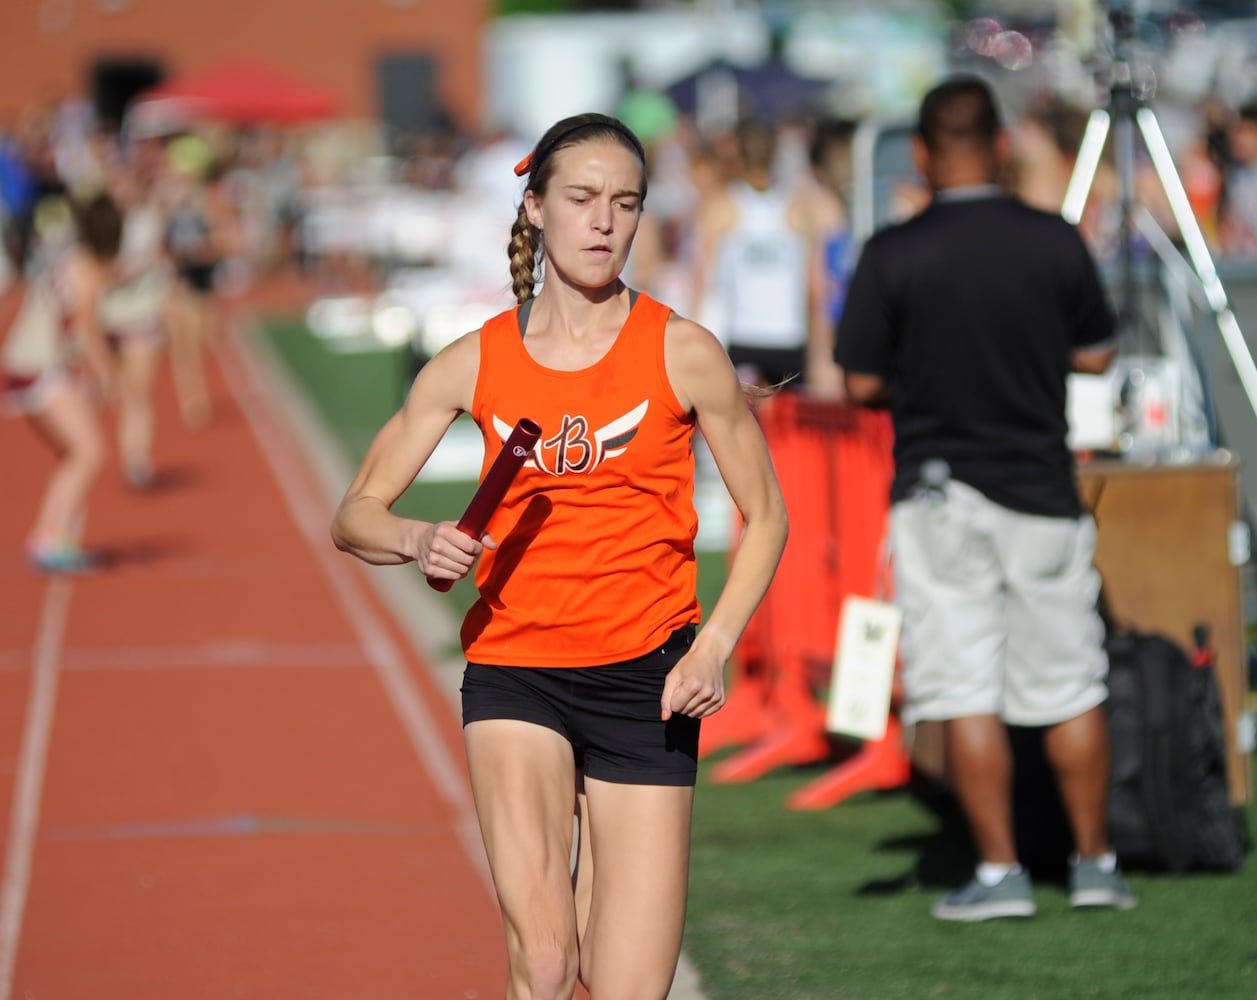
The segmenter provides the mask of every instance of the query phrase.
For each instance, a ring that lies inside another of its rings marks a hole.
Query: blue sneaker
[[[1113,863],[1105,864],[1098,859],[1081,859],[1072,857],[1069,866],[1070,905],[1075,908],[1110,908],[1129,911],[1137,905],[1137,898]]]
[[[29,563],[39,571],[52,574],[84,574],[96,571],[101,565],[101,557],[96,553],[71,545],[32,548],[28,554]]]
[[[976,877],[962,888],[944,896],[935,903],[931,911],[934,917],[942,920],[974,922],[1000,918],[1031,918],[1036,912],[1030,879],[1024,869],[1017,868],[1007,873],[996,885],[987,886]]]

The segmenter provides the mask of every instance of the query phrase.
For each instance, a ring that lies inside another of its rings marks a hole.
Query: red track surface
[[[0,905],[0,1000],[193,1000],[228,997],[443,1000],[502,996],[504,964],[499,913],[478,863],[457,721],[427,669],[366,583],[359,564],[332,549],[326,530],[328,512],[264,388],[249,381],[234,349],[224,344],[212,366],[215,419],[197,435],[180,427],[167,377],[159,387],[158,487],[144,495],[125,491],[114,468],[93,497],[87,541],[112,553],[114,564],[90,578],[49,578],[26,567],[21,545],[52,461],[43,443],[20,420],[0,420],[0,732],[0,831],[5,856]]]

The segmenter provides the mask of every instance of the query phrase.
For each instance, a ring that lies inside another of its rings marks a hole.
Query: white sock
[[[1074,861],[1085,860],[1092,861],[1103,871],[1107,873],[1112,873],[1116,871],[1117,867],[1117,859],[1114,851],[1110,850],[1104,854],[1088,859],[1082,859],[1077,855],[1072,856]]]
[[[1021,866],[1017,863],[993,863],[983,862],[976,868],[976,876],[983,885],[989,887],[995,886],[1009,874],[1020,872]]]

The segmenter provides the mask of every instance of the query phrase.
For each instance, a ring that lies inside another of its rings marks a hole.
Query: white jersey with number
[[[736,223],[721,241],[716,260],[717,279],[731,345],[768,348],[798,348],[806,342],[808,322],[807,287],[808,244],[804,235],[790,226],[788,219],[789,194],[776,188],[761,192],[742,182],[733,189]]]

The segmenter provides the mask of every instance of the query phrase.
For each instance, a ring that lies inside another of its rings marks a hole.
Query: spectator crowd
[[[0,287],[9,289],[4,334],[16,326],[18,287],[44,279],[77,323],[81,358],[88,360],[99,433],[111,423],[122,477],[139,491],[154,481],[152,390],[162,359],[168,357],[184,423],[194,429],[213,418],[201,360],[222,319],[221,302],[277,277],[298,283],[309,299],[352,292],[369,296],[391,287],[400,271],[434,275],[447,296],[508,301],[509,289],[499,275],[521,186],[512,169],[534,140],[503,127],[481,132],[444,123],[421,135],[390,135],[383,125],[339,122],[299,128],[237,127],[194,121],[158,134],[103,127],[86,98],[71,98],[28,109],[0,124],[0,220],[6,253],[0,256]],[[650,196],[625,280],[707,326],[723,341],[746,384],[805,386],[822,397],[842,398],[844,382],[833,360],[834,334],[864,233],[854,234],[853,143],[861,121],[803,107],[770,121],[747,116],[716,129],[675,108],[663,95],[636,92],[617,110],[642,137],[651,178]],[[1257,259],[1257,100],[1235,103],[1209,98],[1193,108],[1177,108],[1174,157],[1195,218],[1215,255],[1225,259]],[[1047,93],[1007,114],[1011,152],[1001,183],[1033,206],[1057,212],[1070,182],[1089,110]],[[1078,229],[1101,266],[1119,254],[1125,197],[1110,143],[1093,177]],[[64,261],[82,242],[90,206],[98,223],[111,208],[120,217],[117,246],[88,252],[91,289],[67,298]],[[1173,241],[1181,239],[1162,184],[1142,148],[1136,154],[1133,198]],[[72,525],[34,528],[31,559],[46,569],[81,565]],[[6,412],[27,417],[40,409],[29,383],[36,374],[6,356]],[[53,439],[80,442],[79,483],[91,483],[103,444],[81,430],[93,422],[84,416],[52,430]],[[886,223],[909,217],[927,204],[929,193],[908,170],[893,180]],[[48,365],[73,367],[73,360],[49,355]],[[112,417],[97,412],[108,401]]]

